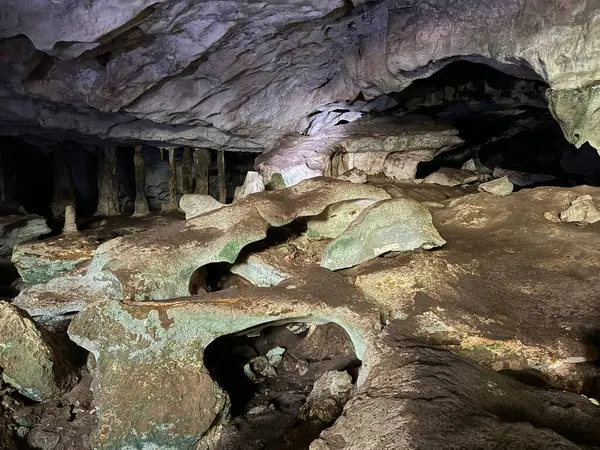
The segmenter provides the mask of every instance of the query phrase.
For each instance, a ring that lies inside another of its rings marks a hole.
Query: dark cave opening
[[[221,434],[218,449],[306,449],[322,430],[331,424],[331,420],[324,422],[308,414],[307,399],[317,381],[327,373],[338,372],[348,379],[349,386],[356,382],[360,365],[349,337],[341,327],[333,323],[311,324],[300,321],[292,321],[287,323],[273,323],[216,339],[206,348],[204,358],[206,366],[211,375],[228,394],[231,402],[230,417]],[[333,411],[333,421],[341,412],[342,404],[338,404]]]
[[[578,149],[566,140],[559,124],[553,117],[548,107],[546,92],[548,85],[543,82],[519,78],[499,71],[487,65],[465,61],[454,61],[429,77],[414,81],[410,86],[401,92],[393,92],[388,95],[397,102],[398,106],[379,114],[400,116],[408,114],[418,114],[440,121],[448,121],[456,127],[465,143],[459,147],[436,156],[432,161],[418,163],[417,178],[423,178],[443,167],[476,169],[482,175],[498,177],[509,171],[517,172],[515,189],[545,185],[569,187],[584,184],[596,186],[600,184],[600,157],[594,148],[587,144]],[[529,174],[519,178],[519,173]]]

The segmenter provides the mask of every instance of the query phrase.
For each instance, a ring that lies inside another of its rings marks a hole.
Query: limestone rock
[[[248,171],[244,182],[239,192],[236,196],[236,200],[247,196],[251,194],[265,191],[265,187],[264,182],[261,175],[257,172],[253,171]]]
[[[523,187],[532,185],[536,183],[544,183],[552,180],[555,178],[553,175],[539,174],[533,174],[511,170],[502,169],[501,167],[496,167],[493,172],[493,177],[498,178],[507,177],[508,181],[517,186]]]
[[[363,120],[330,128],[314,136],[289,138],[272,150],[257,157],[255,165],[267,183],[275,172],[281,174],[287,186],[293,185],[305,179],[325,175],[338,176],[354,168],[359,169],[370,175],[383,174],[386,167],[391,166],[388,155],[403,161],[410,160],[409,167],[400,175],[395,171],[396,175],[405,178],[414,178],[418,162],[431,160],[438,154],[455,147],[463,142],[457,135],[457,130],[449,126],[432,123],[429,119],[383,117],[374,119]]]
[[[449,168],[450,167],[444,167],[424,178],[423,183],[437,184],[444,186],[457,186],[466,184],[477,181],[479,177],[478,174],[469,170]]]
[[[582,195],[573,201],[568,209],[560,213],[560,220],[563,222],[580,222],[595,223],[600,221],[600,211],[596,206],[591,196],[592,195]]]
[[[177,448],[186,448],[198,442],[211,428],[217,426],[226,412],[228,402],[226,396],[210,376],[203,363],[204,349],[216,338],[223,335],[259,328],[277,321],[301,321],[336,322],[347,331],[354,345],[358,357],[362,358],[368,345],[372,342],[379,329],[379,312],[366,303],[339,275],[316,267],[302,277],[285,282],[279,287],[266,289],[256,288],[217,292],[198,297],[181,299],[169,302],[128,302],[108,301],[91,304],[74,318],[69,328],[69,337],[95,354],[97,364],[94,395],[98,410],[99,426],[94,435],[94,448],[101,449],[130,446],[136,448],[166,445]]]
[[[10,215],[8,216],[0,217],[0,257],[10,257],[13,247],[18,243],[37,239],[39,236],[52,232],[42,217],[35,215],[20,216],[18,215]]]
[[[362,184],[367,182],[367,176],[364,171],[356,168],[353,168],[337,176],[338,179],[358,184]]]
[[[505,176],[494,180],[483,183],[478,186],[478,190],[481,192],[486,192],[495,195],[500,196],[504,196],[509,195],[513,192],[514,185],[509,181],[507,176]]]
[[[197,194],[186,194],[181,197],[179,205],[182,210],[186,213],[186,220],[188,220],[203,214],[223,207],[224,205],[209,195]]]
[[[413,201],[398,198],[379,202],[364,209],[349,227],[338,237],[327,246],[320,266],[333,270],[351,267],[388,252],[408,251],[420,248],[429,249],[446,244],[433,225],[430,213],[424,207]]]
[[[347,372],[331,371],[323,374],[315,383],[311,392],[301,410],[299,416],[304,420],[312,420],[321,422],[325,424],[331,424],[338,418],[344,405],[350,397],[350,393],[353,386],[352,378]]]
[[[0,348],[0,366],[3,380],[14,387],[23,395],[35,401],[42,401],[60,395],[73,385],[75,378],[71,365],[63,351],[48,333],[35,324],[27,315],[8,303],[0,301]]]
[[[374,199],[357,199],[338,203],[328,206],[324,212],[317,216],[308,220],[306,234],[309,239],[319,239],[336,238],[345,231],[364,209],[378,201]]]
[[[342,417],[310,445],[311,450],[361,449],[370,450],[380,449],[437,450],[452,448],[464,448],[489,450],[504,449],[578,449],[582,445],[597,446],[600,442],[600,433],[595,425],[600,418],[600,409],[579,395],[529,386],[488,369],[450,352],[416,342],[403,332],[401,324],[392,322],[374,346],[369,349],[370,372],[354,397],[346,404]]]
[[[594,295],[598,279],[597,250],[600,246],[600,237],[594,227],[570,227],[547,220],[544,213],[549,209],[561,212],[582,195],[591,195],[595,202],[600,202],[600,188],[582,187],[573,188],[539,188],[521,191],[505,197],[495,197],[482,193],[454,199],[444,208],[431,209],[436,227],[452,246],[432,252],[414,252],[369,262],[349,271],[350,282],[379,307],[386,318],[402,318],[405,329],[424,342],[445,347],[495,370],[536,371],[553,387],[578,391],[597,370],[594,365],[599,353],[585,341],[600,319]]]
[[[47,283],[50,279],[75,269],[80,264],[91,261],[93,253],[98,245],[97,241],[88,235],[80,234],[70,234],[39,241],[35,241],[18,244],[13,250],[12,261],[15,265],[23,281],[29,284]]]

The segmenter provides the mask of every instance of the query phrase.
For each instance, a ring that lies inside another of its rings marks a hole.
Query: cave
[[[182,0],[125,2],[52,0],[48,2],[8,2],[0,16],[0,339],[0,449],[63,450],[154,449],[158,450],[313,449],[493,450],[600,447],[600,289],[600,25],[597,6],[586,0],[415,1],[191,2]]]

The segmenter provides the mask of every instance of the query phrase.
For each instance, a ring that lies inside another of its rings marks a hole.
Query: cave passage
[[[340,326],[332,323],[317,325],[300,322],[291,322],[221,337],[212,342],[205,350],[205,364],[211,375],[228,394],[231,401],[230,419],[221,434],[219,449],[234,449],[238,448],[255,449],[307,449],[309,445],[328,424],[309,418],[301,410],[316,381],[327,372],[336,371],[348,372],[355,383],[360,364],[348,335]],[[341,409],[333,412],[336,418]]]

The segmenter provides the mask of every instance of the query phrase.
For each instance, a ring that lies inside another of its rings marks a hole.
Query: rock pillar
[[[140,145],[135,147],[134,160],[135,171],[136,189],[135,207],[134,216],[144,216],[149,214],[148,202],[145,193],[145,165]]]
[[[178,209],[178,205],[176,196],[177,180],[176,176],[175,155],[175,148],[168,148],[169,162],[168,190],[167,202],[162,205],[162,211],[170,211]]]
[[[97,215],[110,216],[118,215],[120,213],[119,196],[119,189],[116,176],[116,169],[117,165],[116,154],[116,149],[113,145],[107,147],[97,149],[98,171],[97,170],[98,180],[98,204],[96,212]]]
[[[183,195],[192,193],[192,153],[190,147],[185,147],[183,154],[183,162],[181,167],[182,183],[182,191]]]
[[[67,205],[65,209],[65,221],[62,232],[64,234],[72,234],[78,232],[76,221],[76,213],[75,209],[73,205]]]
[[[209,195],[209,183],[210,167],[211,157],[210,150],[206,149],[195,149],[193,157],[194,161],[194,170],[195,184],[194,193],[196,194]]]
[[[69,166],[65,152],[61,149],[57,149],[54,153],[53,168],[54,184],[52,204],[51,205],[53,217],[62,217],[67,206],[72,206],[75,210],[76,202],[75,189],[70,166]]]
[[[226,196],[227,192],[226,185],[225,159],[225,151],[218,151],[217,156],[218,181],[218,201],[224,204],[226,203]]]

